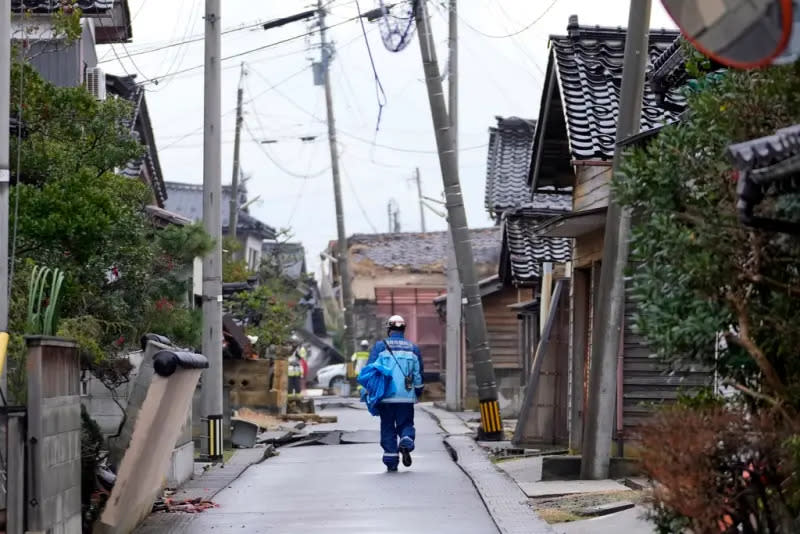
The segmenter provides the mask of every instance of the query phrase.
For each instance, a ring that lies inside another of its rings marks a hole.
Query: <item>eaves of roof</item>
[[[571,186],[574,178],[571,168],[572,161],[589,160],[609,161],[613,158],[616,142],[616,130],[626,33],[625,28],[611,28],[580,26],[576,16],[571,16],[566,36],[551,36],[548,68],[540,113],[529,182],[534,193],[544,187],[564,188]],[[676,119],[676,112],[663,109],[658,106],[658,98],[648,86],[644,93],[641,121],[641,130],[648,130]],[[679,35],[675,30],[651,30],[649,37],[649,56],[652,61],[671,45]],[[676,90],[671,90],[663,98],[681,109],[686,99]]]

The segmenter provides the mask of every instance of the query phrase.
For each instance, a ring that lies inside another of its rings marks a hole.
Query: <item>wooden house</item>
[[[592,330],[603,326],[594,323],[613,158],[626,32],[624,28],[580,26],[576,16],[571,16],[564,36],[551,36],[548,63],[528,181],[532,194],[570,192],[572,199],[572,211],[541,224],[535,230],[536,236],[565,238],[572,240],[572,260],[569,271],[570,282],[566,301],[569,324],[567,348],[569,383],[569,409],[566,413],[570,448],[579,450],[581,445],[588,384],[588,367],[593,355]],[[632,327],[636,305],[629,296],[625,306],[624,331],[618,358],[617,414],[614,434],[619,454],[631,431],[649,412],[649,405],[675,399],[679,389],[708,383],[709,373],[692,369],[677,372],[653,357],[645,341]],[[684,104],[683,97],[675,89],[656,94],[649,85],[645,90],[640,129],[649,130],[676,120]],[[679,33],[669,30],[651,30],[649,38],[649,52],[651,61],[673,47]],[[517,438],[526,439],[523,431]]]

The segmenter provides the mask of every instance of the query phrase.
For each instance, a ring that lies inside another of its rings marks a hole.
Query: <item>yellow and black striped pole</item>
[[[208,417],[208,459],[212,461],[223,459],[223,415],[212,415]]]
[[[481,423],[482,439],[503,439],[503,426],[499,408],[499,404],[497,400],[480,401],[479,406],[481,418]]]

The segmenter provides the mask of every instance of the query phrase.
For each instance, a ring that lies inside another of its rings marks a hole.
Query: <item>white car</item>
[[[338,385],[342,384],[346,382],[346,365],[343,363],[339,364],[334,364],[323,367],[317,372],[316,378],[318,387],[324,389],[331,389]]]

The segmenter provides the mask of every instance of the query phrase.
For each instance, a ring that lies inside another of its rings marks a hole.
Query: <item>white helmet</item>
[[[360,342],[360,346],[363,348],[365,348],[369,347],[369,342],[365,339]]]
[[[393,329],[400,330],[404,330],[406,326],[405,320],[402,316],[398,315],[392,315],[387,321],[387,328],[391,330]]]

